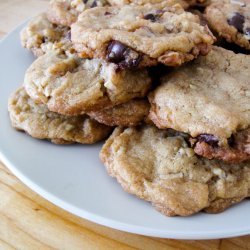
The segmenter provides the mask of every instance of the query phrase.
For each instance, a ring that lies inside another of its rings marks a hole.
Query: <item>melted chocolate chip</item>
[[[111,15],[111,13],[106,11],[104,14],[106,16],[107,15]]]
[[[236,11],[230,19],[228,19],[228,24],[234,26],[239,32],[243,33],[243,26],[245,21],[245,17],[239,13],[237,12]]]
[[[141,62],[142,57],[140,54],[138,57],[134,59],[126,60],[126,61],[125,63],[121,63],[120,66],[121,69],[128,68],[136,68],[139,64],[140,60]]]
[[[48,37],[42,37],[42,43],[47,43],[49,41]]]
[[[121,43],[117,41],[112,41],[108,47],[108,54],[107,56],[109,61],[114,63],[118,63],[124,60],[125,58],[125,53],[128,48],[128,47]]]
[[[107,60],[118,65],[119,69],[129,68],[133,68],[137,67],[142,58],[142,56],[125,45],[117,41],[112,41],[109,45],[107,49]]]
[[[209,134],[202,134],[197,137],[197,138],[199,142],[205,142],[210,145],[214,147],[217,147],[218,145],[218,138],[216,136]]]
[[[230,138],[228,138],[228,144],[231,148],[232,147],[235,145],[235,136],[233,135],[232,134]]]
[[[144,16],[144,19],[149,20],[153,22],[156,22],[164,12],[165,11],[160,10],[158,10],[154,13],[156,14],[150,13],[149,13]]]
[[[83,0],[83,2],[85,5],[88,1],[89,0]]]
[[[66,39],[71,40],[71,31],[68,31],[66,35]]]
[[[90,7],[91,8],[97,7],[97,2],[95,0]]]
[[[145,14],[144,19],[148,20],[152,20],[150,21],[155,22],[157,20],[157,16],[153,15],[155,14],[150,13],[146,15]]]
[[[247,36],[250,36],[250,28],[246,28],[245,33]]]

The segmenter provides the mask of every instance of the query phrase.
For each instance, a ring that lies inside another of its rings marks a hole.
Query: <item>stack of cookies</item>
[[[78,143],[89,144],[108,138],[104,144],[100,153],[100,157],[110,175],[116,179],[126,191],[152,203],[157,210],[168,216],[186,216],[202,211],[213,213],[218,213],[250,196],[250,55],[250,2],[246,0],[235,1],[175,0],[52,0],[48,11],[32,19],[21,33],[22,46],[32,51],[37,58],[26,72],[23,85],[9,98],[9,112],[13,127],[26,132],[34,138],[45,139],[58,144]]]

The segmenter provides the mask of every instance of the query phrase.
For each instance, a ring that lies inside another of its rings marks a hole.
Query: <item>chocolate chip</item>
[[[139,64],[139,63],[142,59],[142,55],[139,55],[138,57],[134,59],[126,60],[125,63],[121,63],[120,66],[121,69],[128,68],[136,68]]]
[[[42,39],[42,43],[47,43],[49,41],[48,37],[42,37],[41,41]]]
[[[247,36],[250,36],[250,28],[246,28],[245,33]]]
[[[202,134],[197,137],[197,138],[199,142],[205,142],[210,145],[214,147],[217,147],[218,145],[218,138],[216,136],[209,134]]]
[[[89,0],[83,0],[83,2],[85,5],[88,1]]]
[[[96,0],[94,0],[90,7],[91,8],[97,7],[97,3]]]
[[[150,21],[154,22],[158,19],[157,18],[154,14],[150,13],[146,15],[145,14],[144,19],[148,20],[152,20]]]
[[[106,16],[107,15],[111,15],[111,13],[106,11],[104,14]]]
[[[71,31],[68,31],[66,35],[66,39],[71,40]]]
[[[120,69],[129,68],[133,68],[137,67],[142,58],[142,56],[125,45],[121,43],[118,41],[113,41],[108,45],[107,50],[107,60],[110,62],[117,64]]]
[[[108,54],[107,56],[109,61],[111,62],[118,63],[125,59],[124,55],[128,47],[117,41],[112,41],[108,47],[108,51],[107,49]]]
[[[239,32],[243,33],[243,26],[245,21],[245,17],[244,16],[237,12],[233,13],[233,16],[229,19],[228,20],[228,24],[234,26]]]
[[[228,138],[228,144],[231,148],[232,147],[235,145],[235,136],[233,135],[232,134],[230,138]]]
[[[159,10],[158,10],[154,13],[156,14],[150,13],[145,15],[144,18],[144,19],[149,20],[153,22],[156,22],[164,12],[165,11]]]

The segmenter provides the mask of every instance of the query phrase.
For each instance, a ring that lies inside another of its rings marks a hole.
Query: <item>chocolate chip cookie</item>
[[[77,20],[78,15],[82,12],[87,9],[92,8],[99,6],[104,6],[108,3],[104,0],[50,0],[50,5],[47,12],[48,19],[53,23],[65,26],[69,26]]]
[[[151,104],[150,117],[157,127],[162,128],[170,128],[187,133],[192,136],[191,142],[196,153],[210,159],[215,158],[221,159],[228,162],[240,162],[250,159],[250,87],[249,83],[250,75],[250,57],[242,54],[235,54],[232,52],[215,46],[212,51],[205,57],[201,57],[188,65],[180,68],[171,74],[162,79],[162,84],[151,94],[149,99]]]
[[[132,4],[133,5],[140,5],[153,4],[157,4],[165,2],[167,2],[172,5],[176,4],[180,4],[184,9],[186,9],[190,6],[188,2],[189,1],[181,0],[147,0],[108,0],[109,3],[113,6],[120,6]]]
[[[206,0],[108,0],[109,3],[113,6],[121,6],[131,4],[138,5],[153,4],[164,3],[168,2],[170,4],[179,4],[185,9],[190,8],[188,7],[202,4],[205,4]]]
[[[70,36],[71,36],[69,28],[58,25],[52,24],[47,18],[46,14],[43,13],[33,18],[21,32],[21,42],[22,46],[32,51],[34,55],[38,57],[44,54],[48,51],[52,50],[70,55],[75,53],[75,51],[70,40]]]
[[[126,103],[118,105],[114,107],[105,109],[98,111],[93,111],[89,113],[88,114],[88,115],[96,120],[101,123],[105,124],[109,126],[135,126],[147,120],[149,112],[150,105],[146,99],[134,99]]]
[[[63,54],[58,54],[51,52],[40,57],[30,66],[25,75],[24,85],[28,94],[37,101],[48,105],[49,111],[57,112],[66,115],[77,115],[110,107],[127,102],[136,97],[144,97],[151,85],[151,80],[146,70],[136,70],[132,71],[128,70],[122,71],[117,70],[116,64],[108,64],[100,59],[87,60],[74,57],[68,57]]]
[[[212,29],[216,31],[218,35],[224,38],[229,42],[234,43],[249,50],[250,48],[250,0],[243,0],[235,1],[225,0],[223,1],[214,1],[211,5],[207,7],[205,13],[206,13],[206,17]]]
[[[160,130],[152,126],[142,126],[131,128],[117,128],[106,142],[101,151],[100,157],[106,167],[108,173],[117,180],[126,191],[152,203],[155,208],[165,215],[170,216],[180,215],[181,216],[187,216],[198,212],[202,210],[206,212],[213,213],[221,212],[233,204],[239,202],[245,198],[250,196],[250,163],[232,164],[226,164],[221,161],[211,160],[196,156],[192,148],[189,147],[184,137],[171,131],[165,130]]]
[[[71,38],[75,48],[79,53],[81,57],[88,58],[99,58],[117,64],[119,68],[135,68],[155,65],[159,62],[169,66],[177,66],[187,61],[193,60],[200,54],[205,55],[209,52],[211,45],[214,41],[214,37],[206,26],[201,26],[199,17],[191,13],[187,12],[178,4],[171,6],[167,2],[156,5],[147,5],[141,6],[127,5],[119,8],[115,7],[101,7],[87,10],[78,17],[78,21],[71,26],[72,36]]]
[[[18,130],[24,131],[35,138],[51,140],[51,142],[58,144],[67,144],[75,142],[85,144],[91,144],[106,138],[112,130],[112,128],[105,125],[101,124],[85,115],[79,116],[66,116],[51,112],[47,109],[46,105],[37,103],[28,96],[24,88],[22,87],[14,92],[10,97],[8,107],[12,126]]]

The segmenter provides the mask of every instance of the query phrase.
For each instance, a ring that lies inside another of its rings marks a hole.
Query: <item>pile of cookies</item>
[[[10,96],[8,109],[13,127],[26,132],[33,137],[50,140],[54,143],[61,144],[77,143],[90,144],[108,138],[104,144],[100,153],[100,157],[110,175],[116,179],[126,191],[152,203],[155,208],[167,216],[186,216],[202,211],[213,213],[218,213],[250,196],[250,0],[233,1],[227,0],[94,0],[51,0],[49,10],[32,19],[21,32],[22,46],[32,51],[37,58],[26,71],[23,85]]]

